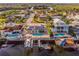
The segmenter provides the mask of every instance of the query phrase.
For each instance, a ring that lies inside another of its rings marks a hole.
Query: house
[[[50,16],[54,19],[56,18],[61,19],[63,17],[60,15],[54,15]]]
[[[20,30],[16,30],[12,31],[11,32],[7,31],[4,30],[2,34],[4,37],[5,38],[8,40],[15,41],[21,40],[22,36],[22,32]]]
[[[53,8],[52,7],[48,7],[48,10],[53,10]]]
[[[53,23],[54,27],[52,28],[52,32],[59,33],[68,33],[69,26],[66,24],[65,23],[65,22],[58,18],[54,18],[56,19],[53,19]]]
[[[19,18],[24,18],[25,14],[15,14],[17,15],[12,15],[15,17],[21,19]]]
[[[15,23],[10,21],[11,22],[9,22],[3,25],[6,27],[12,27],[16,25]]]
[[[48,34],[46,29],[45,26],[40,24],[39,26],[38,23],[35,27],[35,25],[33,26],[32,24],[29,28],[28,26],[28,30],[31,30],[29,31],[33,33],[27,34],[26,33],[26,37],[28,37],[30,36],[30,39],[29,39],[31,42],[31,47],[35,46],[39,46],[40,47],[44,45],[43,42],[46,42],[50,41],[49,38],[50,40],[50,35]],[[27,38],[26,39],[27,42]],[[48,43],[44,43],[46,44]],[[37,27],[37,25],[38,25],[38,26]]]
[[[30,15],[29,14],[25,14],[24,18],[28,19]]]
[[[74,35],[74,38],[75,36],[76,40],[79,40],[79,22],[77,21],[78,22],[73,22],[72,27],[70,31],[73,31]]]
[[[79,26],[79,20],[76,20],[72,21],[73,22],[69,25],[71,26],[75,26],[73,27],[78,26]]]
[[[54,27],[52,28],[53,36],[54,40],[59,42],[55,43],[58,44],[60,44],[62,41],[62,44],[64,40],[65,42],[69,40],[67,39],[70,38],[73,40],[71,42],[76,39],[70,35],[69,32],[69,24],[68,26],[65,22],[58,18],[54,18],[56,19],[53,19],[53,23]]]
[[[70,14],[65,18],[75,20],[79,20],[79,14],[77,13],[74,14],[72,13]]]
[[[68,19],[75,19],[75,15],[71,14],[70,13],[69,15],[65,17]]]
[[[79,27],[76,27],[74,30],[76,38],[77,38],[78,41],[79,39]]]
[[[31,6],[30,11],[33,11],[34,9],[34,7],[32,7]]]
[[[47,15],[41,15],[38,17],[42,20],[46,20],[47,19]]]

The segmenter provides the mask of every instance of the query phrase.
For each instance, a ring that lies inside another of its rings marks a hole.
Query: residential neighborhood
[[[79,4],[51,4],[53,3],[48,4],[44,3],[45,4],[38,3],[40,4],[26,4],[14,3],[10,4],[6,3],[7,4],[0,4],[0,55],[6,55],[6,56],[10,54],[13,56],[18,56],[16,55],[23,56],[64,56],[62,55],[67,56],[67,55],[70,56],[79,56]],[[15,49],[18,51],[16,52],[12,52],[15,50],[10,50],[10,52],[9,53],[9,49],[16,47],[15,48],[17,47],[19,49]],[[2,52],[1,53],[2,49],[4,52],[7,48],[7,54],[6,54]],[[20,48],[23,51],[19,51]]]

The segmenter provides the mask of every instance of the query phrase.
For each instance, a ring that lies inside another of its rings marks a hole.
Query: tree
[[[73,29],[75,29],[73,27],[69,27],[69,34],[73,36],[76,36],[76,34]]]
[[[50,21],[52,20],[51,16],[47,15],[47,20]]]

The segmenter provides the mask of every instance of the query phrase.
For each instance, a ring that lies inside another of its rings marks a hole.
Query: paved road
[[[30,24],[32,21],[35,14],[33,14],[35,13],[31,14],[29,18],[26,22],[26,24]]]
[[[33,13],[32,13],[29,18],[30,19],[26,19],[28,20],[24,23],[23,27],[27,26],[26,25],[27,23],[27,25],[31,24],[32,21],[35,14]]]

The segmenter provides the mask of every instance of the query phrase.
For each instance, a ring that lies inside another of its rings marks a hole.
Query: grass
[[[4,28],[4,25],[6,21],[6,19],[0,19],[0,30]]]
[[[0,19],[0,23],[2,23],[6,22],[6,19]]]
[[[71,5],[56,5],[53,7],[57,10],[73,10],[75,7],[75,9],[79,9],[79,5],[71,4],[73,5],[69,4]]]
[[[37,18],[32,21],[35,23],[44,23],[44,21],[40,19],[37,19]]]

